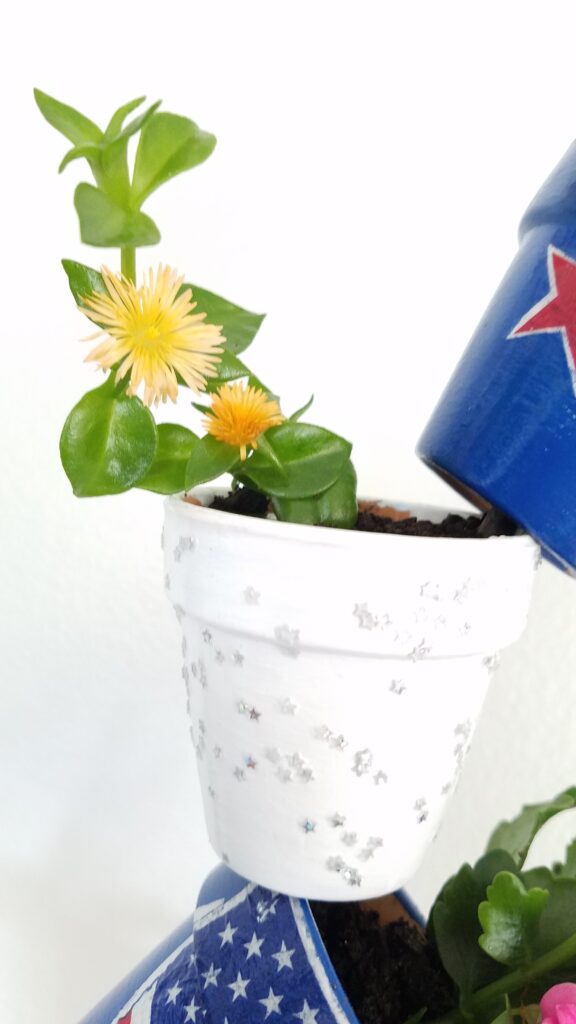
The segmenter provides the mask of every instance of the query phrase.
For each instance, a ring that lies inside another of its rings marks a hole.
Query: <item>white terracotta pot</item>
[[[368,898],[396,890],[413,875],[434,835],[468,749],[499,649],[515,641],[524,627],[539,550],[529,536],[482,539],[450,539],[364,533],[254,519],[189,504],[177,497],[166,500],[165,543],[166,583],[183,630],[183,669],[210,839],[215,851],[238,873],[271,889],[302,897],[329,900]],[[213,492],[199,491],[197,496],[208,504]]]

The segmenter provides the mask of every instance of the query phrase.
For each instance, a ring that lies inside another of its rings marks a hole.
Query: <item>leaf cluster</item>
[[[502,1024],[523,1021],[527,1024],[537,1024],[539,1017],[538,1002],[547,989],[561,981],[576,981],[576,841],[570,844],[563,862],[548,868],[525,869],[526,857],[535,836],[548,820],[562,811],[576,807],[575,787],[568,789],[550,801],[525,807],[518,817],[499,826],[490,838],[486,852],[473,867],[466,864],[444,885],[431,910],[427,934],[455,985],[457,1001],[453,1011],[437,1024],[457,1024],[472,1021],[476,1024]],[[421,1018],[425,1022],[433,1020],[426,1014]]]
[[[270,497],[278,518],[296,522],[345,527],[353,526],[357,513],[355,472],[350,460],[351,442],[324,428],[300,421],[310,402],[278,426],[271,428],[259,440],[259,447],[242,463],[238,449],[208,435],[201,438],[180,424],[156,424],[151,411],[137,397],[126,394],[126,382],[116,384],[113,370],[101,386],[85,394],[68,416],[62,434],[60,448],[62,462],[76,495],[83,497],[115,494],[136,487],[164,494],[176,493],[213,480],[224,473],[231,473],[237,481]],[[248,311],[196,285],[182,285],[191,289],[198,306],[214,321],[222,325],[226,341],[216,377],[207,380],[208,392],[241,378],[271,394],[239,357],[254,339],[264,317]],[[106,290],[100,272],[68,259],[63,263],[73,295],[79,307],[89,292]]]
[[[171,178],[202,163],[211,155],[216,144],[216,136],[202,130],[188,118],[158,110],[160,100],[125,124],[126,120],[144,101],[145,97],[139,97],[120,106],[113,114],[106,128],[102,129],[82,113],[35,88],[34,93],[37,105],[46,120],[73,144],[60,163],[60,173],[73,161],[82,159],[87,162],[95,183],[81,182],[75,190],[74,203],[79,218],[81,239],[88,244],[100,247],[131,247],[154,245],[160,240],[160,232],[153,220],[142,211],[141,207],[150,194]],[[133,168],[129,168],[128,153],[129,139],[137,135],[138,139]]]

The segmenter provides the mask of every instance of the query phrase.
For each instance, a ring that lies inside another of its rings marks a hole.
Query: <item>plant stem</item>
[[[497,999],[517,990],[521,990],[529,983],[560,966],[569,960],[576,956],[576,932],[558,946],[534,960],[528,965],[518,969],[502,977],[481,989],[465,1000],[461,1009],[457,1009],[433,1022],[433,1024],[463,1024],[468,1020],[474,1020],[474,1014],[488,1006]]]
[[[132,246],[129,246],[121,248],[121,269],[122,273],[126,278],[134,283],[136,282],[136,249]]]

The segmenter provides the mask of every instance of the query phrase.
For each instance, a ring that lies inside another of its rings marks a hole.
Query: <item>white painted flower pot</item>
[[[165,544],[166,582],[183,630],[183,673],[211,843],[221,858],[240,874],[268,888],[301,897],[329,900],[368,898],[396,890],[413,875],[432,840],[466,754],[495,663],[495,653],[521,635],[527,615],[538,549],[529,536],[482,539],[445,539],[353,532],[249,518],[193,505],[177,497],[166,500]],[[206,504],[212,492],[197,492]]]

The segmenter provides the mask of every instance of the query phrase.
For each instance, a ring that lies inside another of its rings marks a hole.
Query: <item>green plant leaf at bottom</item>
[[[534,887],[527,890],[520,878],[509,872],[504,871],[497,874],[487,889],[487,899],[479,904],[478,915],[483,931],[479,938],[480,947],[491,957],[501,963],[514,967],[528,963],[534,954],[540,920],[549,897],[548,892],[543,889]]]
[[[304,499],[291,499],[276,497],[272,498],[272,504],[278,520],[314,525],[350,529],[355,525],[358,515],[356,491],[357,478],[353,465],[349,460],[340,475],[334,483],[319,495]]]
[[[171,494],[180,492],[185,489],[185,481],[186,467],[198,442],[197,436],[190,430],[178,424],[159,424],[157,428],[158,442],[154,460],[148,472],[139,480],[137,485],[140,489],[144,489],[163,494]]]
[[[153,463],[157,442],[156,424],[149,410],[138,398],[116,393],[118,389],[114,382],[112,373],[102,386],[85,394],[68,416],[61,435],[60,452],[63,466],[77,496],[86,497],[120,493],[129,489],[141,479]]]
[[[233,466],[239,461],[239,450],[216,439],[210,435],[206,435],[198,441],[187,464],[185,474],[185,486],[186,490],[211,481],[223,474],[232,470]]]

